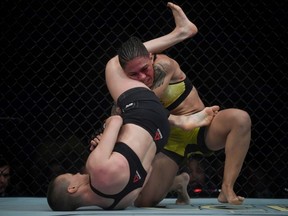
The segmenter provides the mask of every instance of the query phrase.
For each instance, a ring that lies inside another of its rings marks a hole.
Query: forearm
[[[95,151],[95,153],[97,156],[96,158],[100,160],[100,161],[103,160],[109,159],[112,153],[116,142],[118,137],[119,132],[123,123],[123,122],[122,118],[118,115],[115,115],[108,118],[105,123],[105,128],[102,135],[101,139],[98,144],[98,145],[95,150],[91,153],[93,154]]]

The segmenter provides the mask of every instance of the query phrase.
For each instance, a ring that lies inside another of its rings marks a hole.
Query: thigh
[[[147,182],[143,188],[139,196],[135,201],[135,205],[140,207],[143,206],[153,206],[157,204],[164,199],[169,191],[169,190],[173,183],[175,177],[179,168],[177,164],[171,159],[162,153],[160,151],[155,157],[152,164],[152,171],[149,178]]]
[[[232,109],[225,109],[218,112],[218,113],[213,119],[210,125],[206,128],[205,133],[205,143],[209,150],[216,151],[224,148],[225,146],[228,135],[236,121],[241,116],[240,114],[241,110],[230,108]]]

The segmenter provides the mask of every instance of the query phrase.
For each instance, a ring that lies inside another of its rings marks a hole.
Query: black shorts
[[[124,92],[118,99],[117,104],[120,108],[122,112],[123,124],[131,123],[139,126],[148,131],[151,135],[156,144],[157,150],[158,153],[162,149],[167,142],[170,130],[170,127],[168,119],[169,115],[169,111],[163,107],[155,93],[148,89],[143,87],[137,87]]]

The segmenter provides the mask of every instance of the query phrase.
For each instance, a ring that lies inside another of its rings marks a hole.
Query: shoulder
[[[121,154],[113,152],[111,160],[105,162],[97,165],[93,164],[88,165],[88,169],[87,170],[91,178],[92,183],[94,186],[99,185],[103,188],[109,188],[123,182],[123,178],[125,181],[129,175],[129,165],[126,159]]]
[[[163,66],[165,70],[169,70],[170,68],[174,68],[178,65],[176,61],[168,56],[163,54],[158,54],[156,59],[155,61],[155,65],[162,65],[162,68]]]
[[[155,59],[155,63],[162,62],[168,62],[174,59],[171,59],[168,55],[162,54],[157,54],[157,57]]]
[[[166,55],[162,54],[161,55],[157,55],[157,58],[154,63],[154,67],[156,70],[160,70],[164,72],[166,75],[175,76],[176,70],[177,72],[179,68],[179,64],[173,59]]]

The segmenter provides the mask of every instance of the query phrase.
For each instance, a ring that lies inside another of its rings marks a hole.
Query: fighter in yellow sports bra
[[[188,131],[183,130],[175,127],[171,127],[170,136],[169,134],[168,143],[164,147],[162,152],[175,161],[178,165],[182,162],[185,157],[188,157],[193,154],[200,154],[206,156],[210,156],[213,152],[208,149],[204,141],[204,135],[205,127],[198,128]],[[192,90],[193,86],[190,80],[186,77],[184,80],[176,83],[171,83],[167,88],[163,94],[160,99],[165,108],[170,111],[176,108],[189,94]]]
[[[161,98],[161,101],[165,108],[169,110],[170,111],[174,109],[178,106],[179,106],[182,101],[187,97],[192,90],[193,88],[193,86],[190,80],[186,77],[184,80],[176,83],[171,83],[167,88]]]

